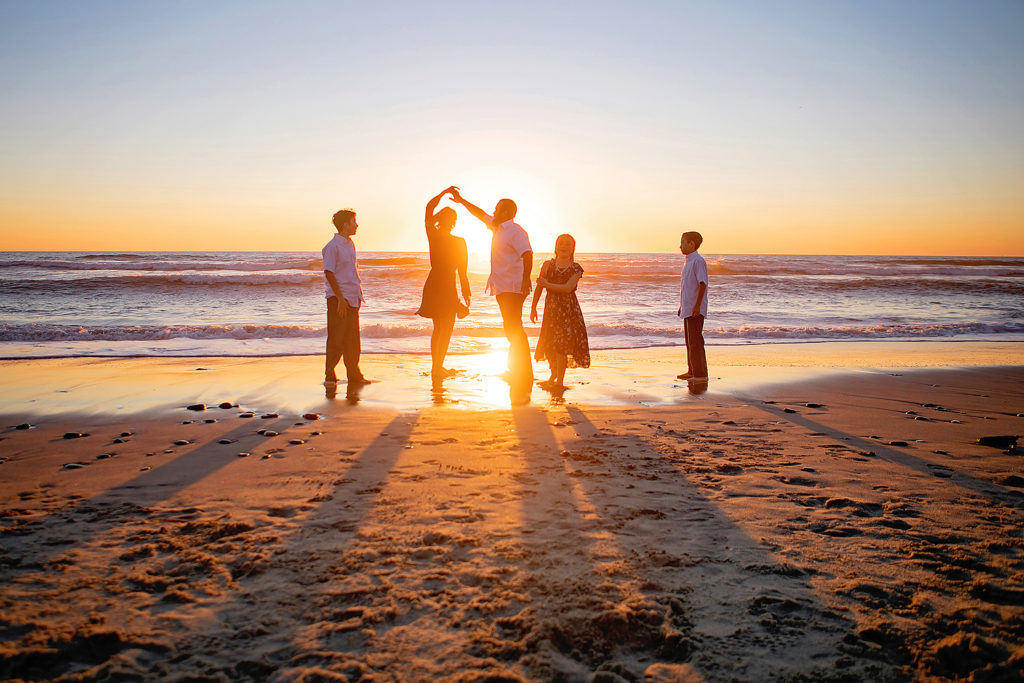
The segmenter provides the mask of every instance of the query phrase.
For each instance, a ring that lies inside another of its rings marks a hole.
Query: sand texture
[[[543,403],[516,409],[464,410],[445,405],[396,410],[342,404],[313,420],[271,405],[244,404],[195,412],[182,407],[143,414],[40,418],[26,430],[10,415],[0,449],[0,680],[378,681],[795,681],[1014,680],[1024,675],[1024,484],[1018,452],[975,443],[983,436],[1020,434],[1024,425],[1024,367],[861,373],[696,397],[679,405],[649,407]]]

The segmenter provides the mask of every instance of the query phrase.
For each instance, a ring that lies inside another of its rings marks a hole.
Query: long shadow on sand
[[[135,521],[150,514],[149,507],[168,500],[183,490],[238,460],[237,452],[268,440],[257,434],[253,422],[247,422],[226,434],[221,434],[208,442],[193,442],[193,447],[178,454],[163,454],[154,456],[153,468],[104,492],[85,498],[73,497],[70,502],[48,516],[34,521],[33,528],[47,529],[57,522],[62,523],[60,539],[47,540],[43,550],[29,553],[23,560],[27,562],[43,563],[75,547],[89,543],[93,538],[126,521]],[[114,458],[88,466],[93,467],[116,467],[119,459]],[[260,423],[260,427],[269,429],[278,425],[281,420],[267,420]],[[233,444],[225,445],[217,442],[223,439],[231,440]],[[38,549],[41,544],[35,543],[31,546]],[[161,464],[159,459],[170,458]]]
[[[846,655],[838,645],[852,624],[826,609],[816,597],[804,571],[782,564],[732,522],[721,509],[641,438],[602,434],[579,407],[566,406],[582,439],[563,451],[546,415],[533,409],[514,412],[527,472],[537,483],[524,486],[523,515],[534,526],[522,541],[531,546],[536,605],[520,615],[542,646],[522,663],[546,678],[573,677],[603,670],[633,679],[662,666],[662,676],[682,678],[692,669],[710,680],[758,680],[817,674],[826,681],[834,664]],[[862,662],[859,672],[875,674],[887,668],[883,663]],[[626,437],[629,448],[615,448]]]
[[[878,442],[858,437],[796,413],[786,413],[785,409],[750,397],[737,396],[737,398],[775,417],[805,428],[813,432],[823,434],[866,452],[873,453],[881,459],[901,465],[915,471],[932,476],[941,476],[950,482],[973,492],[987,497],[994,502],[1013,504],[1020,502],[1021,498],[1018,494],[998,485],[952,469],[946,466],[938,467],[910,453],[892,448]]]

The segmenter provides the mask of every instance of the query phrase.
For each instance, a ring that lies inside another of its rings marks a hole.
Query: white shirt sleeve
[[[694,273],[697,283],[703,283],[706,285],[708,282],[708,274],[706,262],[703,258],[695,264]]]
[[[529,239],[528,234],[520,227],[516,232],[513,238],[512,243],[517,253],[520,257],[527,252],[533,251]]]
[[[335,241],[333,240],[325,246],[323,253],[323,270],[338,274],[340,266],[339,250]]]

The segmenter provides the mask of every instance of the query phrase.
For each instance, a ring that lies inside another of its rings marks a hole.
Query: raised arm
[[[453,201],[461,204],[475,217],[489,226],[488,214],[477,206],[464,199],[461,195],[458,188],[454,186],[448,189],[452,194]]]
[[[425,227],[429,235],[431,230],[436,229],[435,212],[438,205],[445,194],[451,192],[453,188],[449,187],[430,200],[426,205],[425,214]]]

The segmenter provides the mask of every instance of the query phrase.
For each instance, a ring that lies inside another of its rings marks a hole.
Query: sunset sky
[[[258,1],[98,2],[0,1],[0,233],[6,250],[318,250],[331,235],[330,214],[345,206],[359,211],[359,250],[423,251],[422,216],[424,202],[450,183],[488,211],[503,196],[514,198],[537,251],[550,251],[557,233],[574,233],[580,252],[672,252],[685,228],[702,231],[707,253],[794,253],[1024,255],[1024,2],[1007,1],[551,2],[486,3]],[[458,229],[478,252],[486,248],[488,234],[463,210]]]

